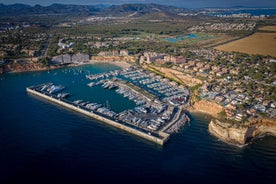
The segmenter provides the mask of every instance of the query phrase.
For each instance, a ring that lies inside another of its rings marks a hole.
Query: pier
[[[171,135],[163,131],[155,131],[153,132],[147,131],[141,128],[122,122],[121,121],[108,116],[89,109],[74,103],[70,101],[63,98],[60,98],[53,94],[53,95],[48,93],[41,90],[39,89],[44,85],[40,85],[38,86],[26,87],[27,92],[31,94],[42,98],[67,108],[83,114],[92,118],[100,121],[112,126],[133,134],[140,137],[163,146],[166,143],[170,136]]]

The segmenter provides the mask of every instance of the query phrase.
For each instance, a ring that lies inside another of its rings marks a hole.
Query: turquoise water
[[[113,66],[99,64],[51,71],[4,75],[0,76],[0,102],[1,106],[0,117],[0,183],[112,183],[118,182],[127,183],[143,183],[147,182],[162,183],[254,183],[258,182],[265,183],[276,183],[276,139],[272,137],[264,137],[243,148],[239,148],[227,145],[210,135],[207,129],[210,118],[201,114],[190,114],[191,122],[184,127],[180,133],[173,135],[167,144],[163,147],[89,118],[83,115],[46,101],[34,96],[27,94],[25,88],[29,86],[49,82],[65,85],[71,94],[71,99],[82,99],[104,103],[108,100],[112,110],[120,111],[134,107],[133,103],[112,91],[96,87],[91,89],[86,85],[89,81],[84,76],[90,73],[99,73],[119,68]]]

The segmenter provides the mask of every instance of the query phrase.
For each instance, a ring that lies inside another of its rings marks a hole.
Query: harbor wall
[[[76,106],[72,105],[62,101],[36,91],[30,88],[27,88],[27,92],[28,92],[34,95],[41,97],[50,101],[68,108],[81,113],[98,120],[106,123],[112,126],[116,127],[120,129],[138,136],[158,144],[160,145],[164,145],[164,143],[168,140],[170,135],[164,132],[159,132],[159,135],[163,137],[162,139],[152,136],[148,134],[132,128],[124,125],[115,121],[109,119],[104,117],[80,108]]]

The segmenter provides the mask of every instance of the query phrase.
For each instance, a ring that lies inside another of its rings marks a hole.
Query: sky
[[[227,7],[238,6],[259,7],[276,7],[276,0],[0,0],[0,3],[5,4],[12,4],[17,3],[33,5],[39,4],[43,6],[47,6],[53,4],[53,3],[68,4],[94,5],[97,4],[119,4],[140,3],[152,3],[169,5],[178,6],[186,8],[192,8],[213,7]]]

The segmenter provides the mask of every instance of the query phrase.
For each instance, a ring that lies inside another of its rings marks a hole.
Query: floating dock
[[[51,95],[42,91],[36,89],[40,86],[33,86],[31,87],[27,87],[26,89],[28,93],[38,96],[49,101],[65,107],[88,116],[92,118],[100,121],[112,126],[120,129],[138,136],[150,141],[151,141],[160,145],[164,145],[167,141],[169,138],[170,134],[167,133],[162,131],[158,131],[158,133],[152,133],[137,129],[137,127],[131,127],[131,126],[127,124],[123,124],[117,121],[99,114],[97,113],[81,107],[68,100],[56,97],[55,95]]]

